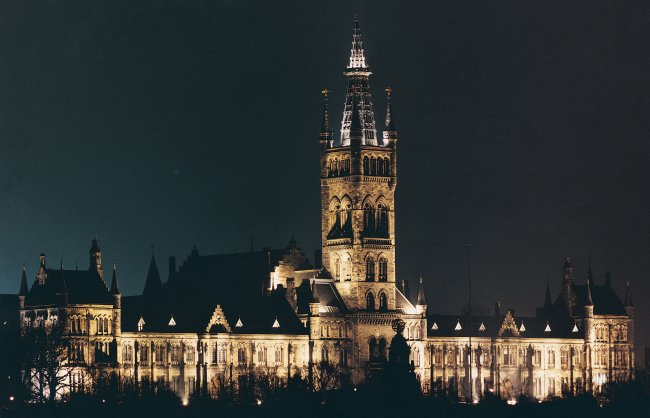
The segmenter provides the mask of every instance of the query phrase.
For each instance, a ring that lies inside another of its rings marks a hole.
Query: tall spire
[[[591,262],[591,256],[589,252],[588,259],[588,277],[591,284],[594,284],[592,269]]]
[[[119,287],[116,270],[116,264],[115,261],[113,264],[113,268],[111,284],[111,294],[115,295],[119,295],[120,293]]]
[[[545,295],[544,308],[551,308],[552,306],[552,300],[551,296],[550,287],[548,280],[547,281],[546,291]]]
[[[634,305],[632,298],[631,291],[630,283],[628,280],[627,284],[625,298],[625,307],[633,307]]]
[[[367,69],[368,67],[365,60],[365,56],[363,46],[362,35],[360,30],[359,21],[359,15],[356,11],[354,15],[354,19],[355,25],[353,35],[352,45],[348,69]]]
[[[590,282],[590,280],[591,279],[587,278],[586,285],[586,305],[588,306],[592,306],[594,305],[592,297]]]
[[[152,254],[149,268],[143,292],[143,294],[153,294],[158,292],[162,287],[160,276],[153,251],[153,245],[152,248]]]
[[[25,265],[23,265],[21,281],[20,287],[19,296],[26,296],[29,292],[27,283],[26,270]]]
[[[362,36],[359,25],[358,13],[355,13],[355,20],[350,58],[349,63],[344,73],[347,77],[347,88],[345,104],[341,126],[341,136],[337,146],[345,147],[350,145],[350,131],[352,119],[352,107],[355,100],[358,108],[362,131],[362,145],[373,145],[371,146],[383,145],[378,141],[373,107],[369,84],[369,76],[372,74],[367,65],[363,48]]]

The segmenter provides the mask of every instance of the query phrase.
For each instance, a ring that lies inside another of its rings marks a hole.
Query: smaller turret
[[[102,265],[101,250],[98,244],[98,240],[96,238],[92,240],[92,244],[89,252],[90,258],[90,264],[89,271],[96,271],[99,276],[103,279],[103,272]]]
[[[111,284],[110,292],[113,297],[114,303],[114,308],[118,309],[121,308],[121,291],[120,293],[116,269],[116,262],[113,263],[113,268]]]
[[[627,283],[625,297],[625,301],[624,303],[627,314],[629,318],[634,318],[634,304],[632,298],[630,283],[629,280]]]
[[[333,145],[333,133],[329,125],[328,95],[329,91],[330,90],[324,89],[320,92],[323,94],[323,104],[322,121],[320,135],[320,141],[321,149],[331,148]]]
[[[594,305],[592,297],[590,281],[588,277],[586,283],[586,303],[584,309],[585,307],[585,317],[589,317],[589,318],[593,317]]]
[[[419,314],[426,314],[427,306],[426,297],[423,283],[423,279],[420,275],[419,281],[419,285],[416,309]]]
[[[310,313],[313,316],[317,316],[320,312],[320,301],[318,297],[316,285],[315,280],[311,282],[311,299],[309,303],[309,307]]]
[[[393,90],[389,86],[385,90],[387,94],[387,103],[385,125],[385,129],[383,133],[383,145],[389,145],[394,143],[397,139],[397,131],[395,125],[394,118],[392,112],[391,99]]]
[[[21,281],[19,294],[18,295],[19,304],[19,308],[22,309],[25,307],[25,299],[29,292],[27,282],[25,265],[23,265]]]

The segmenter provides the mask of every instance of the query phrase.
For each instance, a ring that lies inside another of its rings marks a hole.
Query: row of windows
[[[374,203],[367,199],[363,205],[363,238],[389,238],[390,224],[389,208],[384,199],[380,196]],[[340,200],[336,197],[331,200],[329,208],[329,231],[326,239],[353,238],[352,219],[352,202],[347,196]]]
[[[376,272],[375,266],[378,265],[378,281],[387,281],[388,277],[388,262],[384,257],[380,257],[377,263],[370,255],[366,259],[366,281],[376,281],[377,279],[375,272]]]
[[[372,311],[376,310],[375,297],[374,293],[370,290],[366,295],[366,306],[367,310]],[[379,307],[378,307],[380,311],[384,311],[388,310],[388,300],[386,295],[383,291],[379,293]]]
[[[389,209],[382,203],[378,203],[376,210],[370,202],[366,202],[364,205],[363,237],[370,237],[389,238]]]
[[[365,269],[365,280],[372,282],[377,281],[384,282],[388,280],[388,262],[386,258],[381,255],[377,261],[370,255],[366,256]],[[345,255],[341,258],[334,256],[333,267],[333,275],[336,281],[350,281],[352,277],[352,264],[349,255]]]
[[[609,326],[605,324],[595,326],[596,341],[608,341],[610,338],[610,331],[611,333],[611,339],[615,341],[627,341],[627,327],[624,325],[617,325]]]
[[[389,158],[373,157],[366,157],[363,158],[363,174],[366,176],[390,176],[391,171],[390,160]],[[328,177],[349,176],[351,171],[350,161],[349,157],[341,160],[337,159],[329,159],[327,166],[327,173]]]

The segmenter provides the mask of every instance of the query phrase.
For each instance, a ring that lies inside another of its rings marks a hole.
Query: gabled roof
[[[584,334],[581,329],[578,333],[572,332],[575,323],[569,319],[553,319],[549,320],[551,332],[544,332],[547,324],[547,319],[532,317],[513,317],[515,328],[508,328],[502,329],[506,316],[475,316],[470,319],[466,316],[434,314],[428,316],[428,336],[433,337],[468,337],[471,321],[471,337],[508,338],[582,338]],[[526,324],[524,332],[520,330],[522,322]],[[460,323],[460,330],[455,330]]]

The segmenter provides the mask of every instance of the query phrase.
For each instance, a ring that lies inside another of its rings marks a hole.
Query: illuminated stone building
[[[387,89],[386,117],[383,133],[378,135],[369,83],[370,69],[366,62],[359,25],[356,20],[349,63],[345,71],[347,90],[339,136],[332,134],[326,89],[319,140],[320,148],[321,230],[322,262],[313,267],[292,239],[286,249],[218,255],[201,255],[195,247],[178,269],[174,257],[169,258],[169,278],[163,282],[153,253],[142,295],[126,297],[121,295],[115,265],[112,270],[109,288],[104,276],[101,251],[95,239],[92,244],[88,270],[49,269],[42,254],[38,273],[30,288],[23,272],[19,297],[20,322],[23,329],[40,324],[62,324],[69,340],[70,390],[81,390],[88,385],[88,367],[101,364],[127,378],[166,382],[184,399],[196,392],[215,395],[224,382],[237,382],[238,376],[252,369],[265,369],[282,377],[299,375],[314,382],[314,369],[320,364],[330,364],[348,376],[354,384],[360,384],[384,369],[393,332],[391,324],[394,319],[403,319],[414,371],[424,390],[455,394],[462,400],[477,399],[488,390],[510,400],[523,393],[541,399],[569,392],[600,391],[607,382],[626,381],[633,377],[634,355],[634,310],[629,287],[624,302],[614,293],[610,278],[597,286],[590,269],[584,285],[575,283],[570,259],[565,259],[560,293],[554,302],[547,286],[545,301],[533,317],[517,317],[512,310],[487,316],[440,315],[428,305],[421,279],[414,301],[396,279],[395,199],[398,134],[391,110],[391,89]]]

